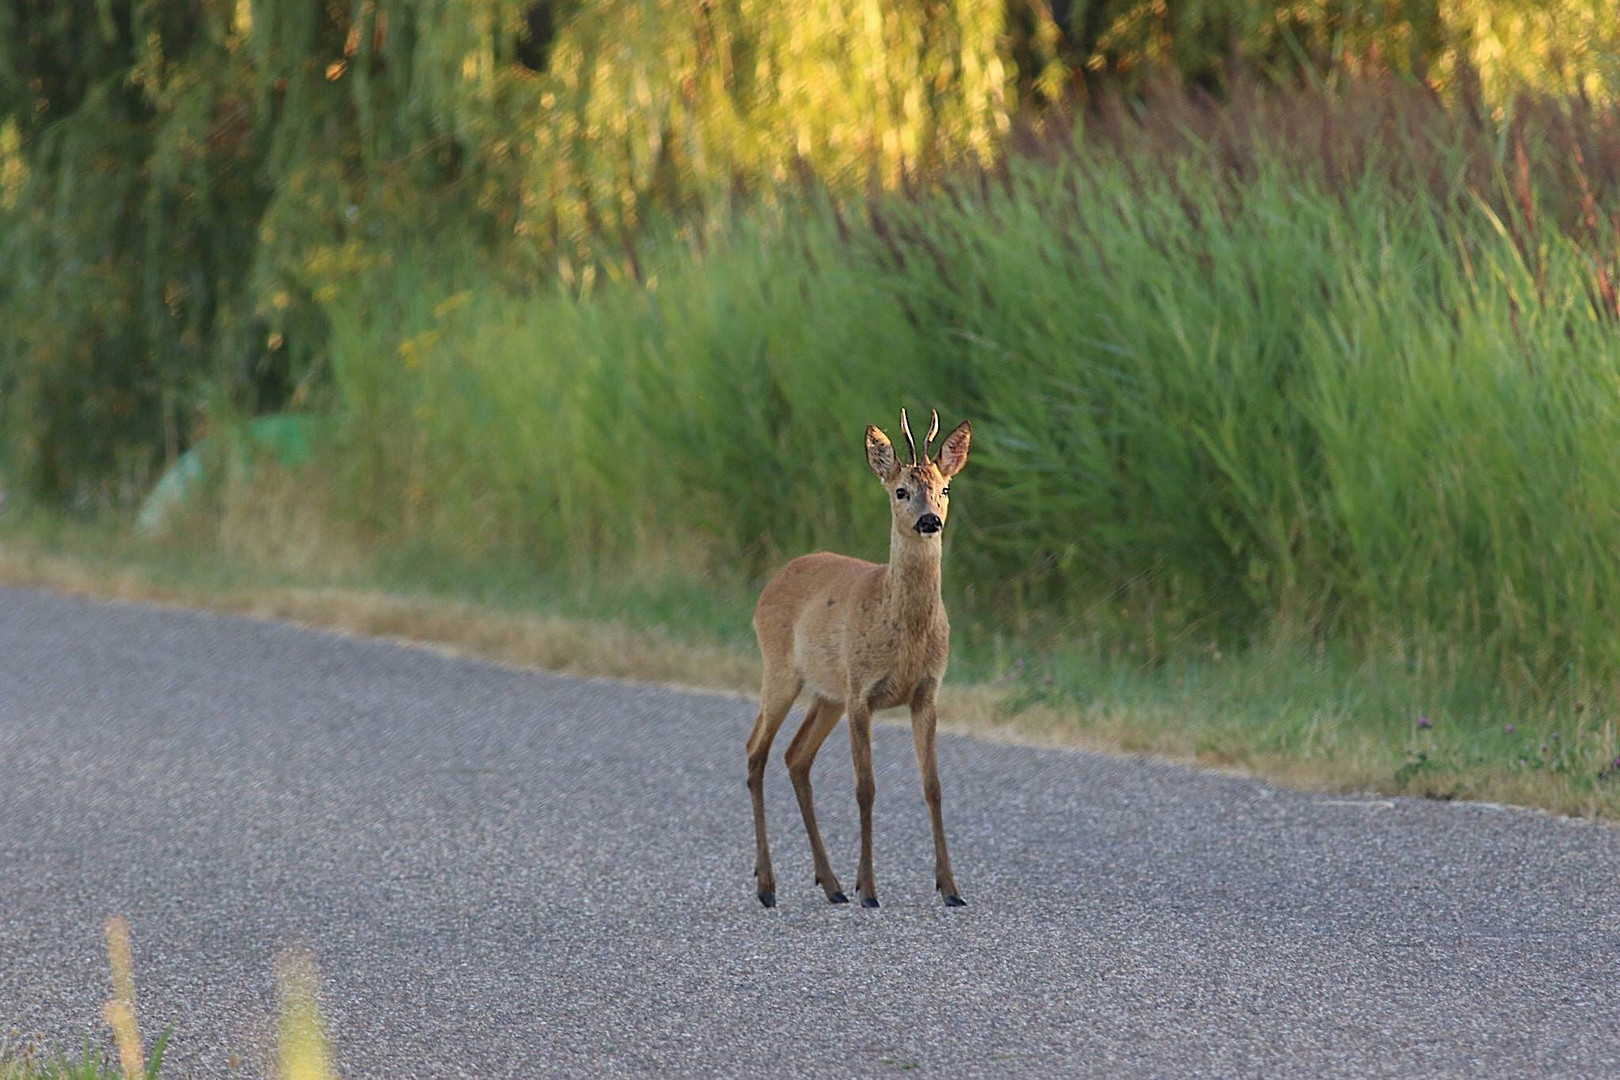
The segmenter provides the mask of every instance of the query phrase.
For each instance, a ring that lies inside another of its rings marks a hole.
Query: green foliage
[[[1064,34],[1058,52],[1091,83],[1137,80],[1157,73],[1220,88],[1234,72],[1290,73],[1302,67],[1320,78],[1394,71],[1427,79],[1441,89],[1464,88],[1478,79],[1488,100],[1499,106],[1524,90],[1611,99],[1620,85],[1620,6],[1617,0],[1320,0],[1311,4],[1282,0],[1056,0],[1051,6]]]
[[[17,1],[4,7],[0,34],[0,304],[8,331],[0,341],[7,473],[38,493],[128,499],[108,481],[145,479],[157,455],[171,457],[231,409],[251,411],[300,399],[315,374],[325,331],[311,298],[344,276],[384,258],[390,221],[478,230],[492,219],[447,185],[477,182],[487,161],[457,162],[457,139],[486,137],[505,83],[469,88],[460,61],[480,30],[486,42],[516,42],[489,3],[457,33],[422,34],[435,20],[435,4],[406,5],[390,18],[371,4],[337,5],[315,0],[177,5],[148,0]],[[427,40],[456,50],[453,57],[409,45]],[[377,51],[388,38],[397,44],[389,63]]]
[[[1061,6],[1070,48],[1082,70],[1125,77],[1158,71],[1209,84],[1220,83],[1231,64],[1262,69],[1293,69],[1302,63],[1319,72],[1385,70],[1422,75],[1429,61],[1448,48],[1462,44],[1434,0],[1327,0],[1310,4],[1279,0],[1219,0],[1167,3],[1162,0],[1075,0]]]
[[[549,567],[656,558],[757,571],[784,555],[828,545],[881,557],[884,506],[861,461],[859,433],[868,421],[889,425],[901,402],[976,422],[975,455],[953,508],[952,577],[972,612],[1054,611],[1141,641],[1150,658],[1187,643],[1336,636],[1423,671],[1467,667],[1538,699],[1620,670],[1606,612],[1619,602],[1620,444],[1614,229],[1591,214],[1620,191],[1620,128],[1613,113],[1550,112],[1521,127],[1455,117],[1424,97],[1389,98],[1360,112],[1331,97],[1208,114],[1159,139],[1128,121],[1087,131],[1081,146],[911,200],[879,199],[858,220],[828,203],[804,215],[748,214],[723,230],[661,234],[637,255],[645,279],[517,296],[433,253],[403,254],[360,301],[335,307],[334,372],[342,397],[344,497],[383,532],[467,554],[523,555]],[[1573,173],[1564,146],[1584,146],[1597,167]],[[1331,146],[1320,144],[1324,112],[1343,127]]]
[[[696,5],[680,0],[623,0],[585,5],[555,45],[540,101],[554,122],[536,127],[535,181],[529,188],[576,244],[596,231],[612,237],[639,224],[648,206],[667,209],[688,199],[723,195],[735,185],[763,193],[807,171],[843,190],[871,179],[893,188],[906,174],[929,173],[957,155],[987,163],[1008,123],[1008,70],[1003,54],[1004,9],[999,0],[954,0],[946,4],[819,1],[796,5],[790,15],[778,5],[755,0]]]
[[[744,0],[709,7],[649,0],[544,7],[549,29],[519,0],[332,4],[321,0],[246,0],[187,6],[148,0],[12,0],[0,13],[0,306],[8,331],[0,345],[7,473],[37,493],[127,502],[160,457],[169,459],[228,414],[301,404],[322,379],[328,329],[322,308],[358,274],[386,264],[403,235],[453,237],[517,273],[563,254],[567,275],[602,242],[619,249],[650,213],[750,192],[762,198],[806,169],[846,188],[968,156],[988,161],[1012,105],[1001,51],[1002,11],[996,3],[825,5],[782,20],[778,9]]]
[[[1450,83],[1476,72],[1488,100],[1501,103],[1523,89],[1612,101],[1620,87],[1620,0],[1441,0],[1439,10],[1453,42],[1438,59],[1437,76]]]
[[[1318,3],[989,0],[818,1],[792,10],[750,0],[695,5],[674,0],[207,0],[8,0],[0,5],[0,446],[9,482],[54,499],[127,506],[158,467],[224,420],[307,403],[328,385],[328,305],[355,280],[414,242],[478,252],[496,274],[533,284],[556,271],[572,288],[604,257],[623,259],[657,219],[724,212],[735,199],[767,204],[807,186],[839,196],[905,187],[999,157],[1017,111],[1140,84],[1153,70],[1226,91],[1232,73],[1260,71],[1277,80],[1391,71],[1426,77],[1466,98],[1481,87],[1495,106],[1524,85],[1606,99],[1614,87],[1616,0],[1385,0]]]
[[[94,1046],[87,1030],[80,1052],[73,1059],[60,1054],[50,1055],[29,1043],[13,1054],[8,1047],[0,1055],[0,1080],[124,1080],[126,1074],[118,1065],[112,1046]],[[172,1023],[160,1034],[145,1062],[142,1080],[155,1080],[162,1075],[162,1064],[173,1030]]]

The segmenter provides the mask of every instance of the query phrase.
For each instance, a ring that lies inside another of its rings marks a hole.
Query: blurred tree
[[[1052,0],[1052,17],[1063,30],[1064,54],[1093,79],[1127,81],[1153,69],[1218,90],[1229,67],[1274,74],[1297,71],[1302,64],[1320,73],[1341,65],[1389,69],[1422,75],[1429,57],[1441,46],[1445,35],[1436,0],[1333,0],[1301,4],[1285,0]]]
[[[1465,66],[1478,73],[1485,98],[1500,104],[1521,88],[1557,94],[1577,94],[1596,101],[1611,100],[1620,84],[1620,0],[1440,0],[1441,17],[1449,32],[1447,45],[1439,59],[1436,75],[1444,83],[1460,77]]]
[[[317,298],[386,252],[390,221],[496,232],[498,214],[481,214],[466,192],[502,161],[501,117],[521,67],[508,61],[520,42],[526,8],[509,0],[380,4],[372,0],[8,0],[0,6],[0,133],[0,319],[0,400],[3,404],[4,462],[13,479],[47,496],[107,497],[112,478],[140,480],[160,458],[178,453],[222,405],[251,410],[282,405],[305,392],[320,353],[323,322]]]
[[[693,4],[683,0],[601,0],[583,7],[555,43],[532,132],[534,143],[524,209],[572,244],[636,228],[650,209],[680,207],[692,200],[744,188],[763,195],[807,170],[837,189],[873,182],[891,186],[959,157],[988,161],[1009,120],[1011,72],[1002,53],[1006,14],[1000,0],[954,0],[950,3],[807,0],[786,17],[779,5],[753,0]]]

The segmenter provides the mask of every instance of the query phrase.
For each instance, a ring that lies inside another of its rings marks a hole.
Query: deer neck
[[[891,555],[885,579],[884,602],[892,620],[903,626],[920,627],[930,625],[943,605],[941,590],[941,544],[920,542],[894,533],[891,537]]]

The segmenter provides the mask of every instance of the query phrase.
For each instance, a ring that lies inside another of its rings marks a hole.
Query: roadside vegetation
[[[952,667],[940,700],[946,730],[1040,744],[1144,754],[1253,775],[1300,788],[1487,800],[1600,818],[1620,817],[1620,782],[1612,750],[1620,736],[1603,704],[1574,700],[1540,714],[1505,709],[1477,684],[1333,649],[1277,643],[1246,649],[1177,649],[1153,664],[1111,637],[1032,623],[1013,633],[995,619],[954,613]],[[76,595],[197,607],[360,636],[379,637],[517,666],[751,694],[758,688],[758,660],[749,625],[754,595],[742,579],[680,572],[546,575],[523,565],[461,564],[398,553],[337,572],[285,569],[272,531],[264,548],[240,539],[226,554],[213,545],[141,541],[105,527],[64,527],[55,519],[0,533],[0,581]],[[261,501],[249,509],[224,508],[223,520],[264,514]]]
[[[81,14],[97,49],[69,48],[81,23],[33,20],[8,64],[32,75],[0,107],[1,574],[14,581],[210,606],[443,644],[503,660],[599,674],[752,690],[751,596],[782,559],[817,547],[883,557],[885,508],[859,452],[865,423],[893,427],[900,404],[975,423],[974,461],[956,486],[945,578],[955,637],[948,715],[979,730],[1182,758],[1314,787],[1495,799],[1605,817],[1619,811],[1620,387],[1620,139],[1612,3],[1206,4],[1187,17],[1140,5],[902,5],[857,26],[831,9],[788,25],[747,4],[718,5],[700,26],[686,4],[467,5],[484,15],[442,38],[416,10],[269,1],[210,8],[203,29]],[[184,503],[150,534],[131,525],[160,472],[190,448],[212,450]],[[246,420],[294,413],[312,432],[307,460],[252,450]]]
[[[13,1030],[8,1041],[0,1041],[0,1080],[155,1080],[173,1073],[164,1069],[164,1060],[176,1027],[170,1023],[150,1044],[143,1039],[136,1009],[135,968],[130,925],[120,916],[106,922],[107,949],[113,994],[102,1006],[108,1034],[98,1041],[88,1032],[71,1054],[44,1044],[41,1040]],[[319,1003],[319,975],[309,954],[293,949],[282,954],[276,967],[277,1015],[274,1058],[264,1072],[281,1080],[335,1080],[327,1034]],[[233,1054],[225,1062],[232,1073],[242,1065]]]

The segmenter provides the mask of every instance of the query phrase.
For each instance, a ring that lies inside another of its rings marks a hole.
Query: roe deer
[[[941,596],[942,533],[948,509],[949,480],[967,463],[971,426],[964,421],[943,440],[936,459],[928,458],[929,445],[939,430],[935,412],[920,461],[904,410],[900,421],[912,459],[901,465],[887,436],[874,425],[866,428],[866,461],[885,487],[892,514],[889,563],[885,566],[826,552],[795,558],[764,587],[753,620],[763,659],[761,708],[747,745],[748,779],[755,821],[757,896],[764,907],[775,905],[775,881],[767,843],[764,803],[764,772],[772,740],[803,689],[813,695],[803,722],[785,755],[812,849],[816,879],[832,903],[848,903],[827,857],[814,812],[810,771],[819,748],[845,711],[848,715],[861,830],[857,891],[863,907],[878,908],[872,849],[873,768],[870,734],[874,710],[909,704],[915,745],[934,836],[936,886],[947,906],[963,906],[947,853],[935,748],[937,690],[945,672],[949,648],[949,626]]]

